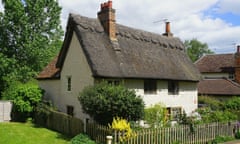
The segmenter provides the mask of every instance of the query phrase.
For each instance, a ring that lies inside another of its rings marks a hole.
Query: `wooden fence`
[[[234,137],[234,129],[238,122],[230,122],[228,123],[216,123],[206,124],[191,126],[187,125],[183,126],[171,127],[164,128],[146,129],[135,131],[135,136],[123,144],[174,144],[174,143],[179,144],[205,144],[210,141],[214,139],[218,136],[227,136]],[[40,115],[35,118],[37,124],[40,124],[46,127],[71,136],[74,136],[80,133],[86,133],[89,137],[97,142],[97,143],[106,144],[106,136],[113,136],[112,144],[122,144],[122,143],[118,141],[119,137],[119,133],[113,131],[106,126],[102,126],[97,124],[89,123],[85,124],[85,132],[84,130],[84,126],[83,122],[79,119],[66,115],[66,114],[54,111],[50,111],[47,117],[40,116]]]
[[[35,114],[35,123],[48,128],[59,132],[66,135],[70,136],[74,136],[80,133],[83,133],[84,131],[84,125],[82,121],[82,120],[79,119],[68,115],[64,113],[51,110],[48,111],[50,112],[46,115],[47,114]]]
[[[119,133],[115,132],[112,133],[110,129],[109,128],[104,126],[100,126],[96,124],[87,124],[87,129],[86,133],[93,139],[97,142],[99,143],[106,144],[106,136],[108,135],[112,135],[113,139],[112,143],[115,144],[175,144],[173,143],[180,144],[205,144],[210,141],[214,139],[218,136],[227,136],[234,137],[234,129],[237,123],[238,122],[231,122],[227,123],[216,123],[197,125],[192,127],[188,125],[182,126],[163,128],[149,129],[145,129],[138,131],[133,131],[135,132],[135,136],[127,141],[128,142],[119,142],[118,139]]]

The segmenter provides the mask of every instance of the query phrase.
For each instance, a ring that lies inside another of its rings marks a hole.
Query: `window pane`
[[[147,94],[156,94],[157,92],[157,81],[155,80],[145,80],[144,83],[144,93]]]

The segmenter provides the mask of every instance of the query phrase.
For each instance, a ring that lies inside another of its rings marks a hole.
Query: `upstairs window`
[[[232,80],[233,80],[235,76],[234,73],[229,73],[229,77],[228,78]]]
[[[155,80],[145,80],[144,83],[144,93],[147,94],[156,94],[157,92],[157,81]]]
[[[72,84],[71,76],[68,76],[67,79],[67,91],[71,91],[72,90],[72,86],[71,82]]]
[[[168,81],[168,94],[177,95],[179,92],[179,83],[176,81]]]
[[[120,84],[120,81],[118,80],[108,80],[108,82],[107,80],[108,84],[116,86]]]

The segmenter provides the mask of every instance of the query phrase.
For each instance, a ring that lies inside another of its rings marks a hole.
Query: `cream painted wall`
[[[75,116],[83,120],[90,117],[87,116],[89,115],[84,114],[81,109],[80,102],[79,102],[77,97],[78,97],[80,91],[85,87],[91,85],[93,85],[94,81],[93,76],[92,78],[92,73],[82,49],[75,33],[74,33],[68,50],[67,55],[64,62],[61,73],[61,93],[60,98],[61,108],[63,112],[67,112],[67,106],[74,106],[74,116]],[[67,91],[67,78],[71,76],[71,82],[72,89],[71,91]]]
[[[55,107],[60,108],[60,104],[59,97],[61,93],[60,92],[60,80],[58,79],[54,80],[50,79],[52,80],[39,80],[38,83],[39,81],[39,85],[43,90],[44,88],[45,92],[44,99],[52,102],[52,103]]]
[[[177,95],[169,95],[168,92],[168,82],[166,81],[160,81],[160,79],[157,83],[157,94],[144,94],[144,81],[142,80],[125,80],[124,83],[128,88],[133,89],[136,91],[136,94],[142,97],[145,103],[145,106],[148,107],[153,105],[157,103],[162,103],[167,107],[182,107],[188,115],[197,108],[197,100],[198,102],[197,95],[197,83],[191,82],[180,82],[179,85],[179,94]]]

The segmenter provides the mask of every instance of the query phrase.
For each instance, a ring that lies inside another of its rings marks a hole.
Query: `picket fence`
[[[227,123],[216,123],[196,125],[187,125],[172,127],[163,128],[147,129],[139,130],[134,132],[136,135],[124,143],[125,144],[205,144],[210,141],[214,139],[218,136],[227,136],[234,137],[234,133],[237,123],[238,122],[229,122]],[[122,133],[112,131],[109,127],[96,124],[92,123],[88,123],[84,126],[83,122],[81,120],[56,111],[52,111],[46,116],[40,115],[36,116],[36,122],[46,127],[68,135],[74,136],[80,133],[86,133],[89,137],[97,142],[97,143],[106,144],[106,136],[113,136],[112,144],[123,144],[123,142],[119,142],[119,137]]]
[[[118,132],[112,132],[109,128],[95,124],[88,124],[91,125],[87,131],[87,134],[93,139],[97,142],[106,144],[106,137],[108,134],[113,136],[113,140],[112,143],[115,144],[205,144],[213,140],[218,136],[225,136],[234,137],[234,133],[237,123],[238,122],[229,122],[227,123],[216,123],[206,124],[196,125],[194,126],[188,125],[173,127],[161,128],[149,129],[145,129],[137,131],[134,131],[135,135],[135,136],[128,140],[129,141],[123,142],[119,141],[119,136],[122,134]]]

